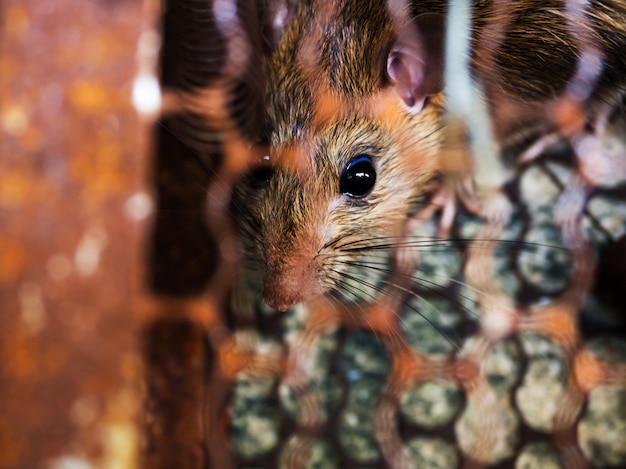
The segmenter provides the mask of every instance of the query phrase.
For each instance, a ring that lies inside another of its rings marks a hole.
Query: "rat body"
[[[445,2],[432,1],[406,3],[378,0],[301,1],[267,64],[267,118],[265,136],[270,149],[265,166],[252,170],[235,188],[236,219],[247,254],[256,265],[263,280],[263,297],[269,306],[283,310],[294,304],[321,296],[336,294],[349,285],[347,273],[369,249],[386,250],[394,262],[391,246],[400,245],[407,235],[407,222],[420,208],[431,183],[441,170],[444,104],[442,77]],[[494,2],[478,0],[473,4],[472,72],[483,88],[492,117],[496,139],[501,142],[531,125],[543,132],[553,124],[546,116],[546,103],[563,92],[576,72],[579,44],[570,32],[562,0],[512,2],[499,14]],[[602,54],[602,68],[584,105],[589,126],[610,113],[623,98],[626,73],[626,8],[619,1],[590,2],[587,13],[593,43]]]

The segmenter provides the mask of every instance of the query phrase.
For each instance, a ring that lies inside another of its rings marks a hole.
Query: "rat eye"
[[[270,163],[270,157],[266,155],[267,156],[263,156],[261,162],[260,162],[248,169],[247,176],[248,176],[248,180],[252,187],[259,188],[267,186],[274,173],[274,167]]]
[[[259,167],[251,172],[251,176],[255,184],[260,186],[262,185],[266,185],[269,181],[274,173],[273,168],[269,167]]]
[[[274,173],[274,167],[267,165],[261,165],[250,169],[247,174],[248,179],[248,184],[252,187],[258,189],[262,188],[267,186]]]
[[[372,189],[376,180],[376,173],[371,157],[364,155],[360,155],[355,158],[347,165],[342,174],[340,180],[340,185],[339,189],[340,193],[352,197],[362,197],[368,194]]]

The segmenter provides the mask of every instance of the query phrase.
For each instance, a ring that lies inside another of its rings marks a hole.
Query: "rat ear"
[[[273,52],[276,48],[285,30],[296,15],[296,3],[292,0],[266,0],[261,3],[265,18],[264,20],[265,24],[264,32],[265,42],[269,53]]]
[[[438,14],[429,13],[420,15],[406,25],[398,34],[395,42],[389,51],[386,63],[386,74],[391,81],[398,95],[411,110],[415,112],[421,111],[426,97],[436,94],[443,89],[443,68],[444,60],[445,16]]]

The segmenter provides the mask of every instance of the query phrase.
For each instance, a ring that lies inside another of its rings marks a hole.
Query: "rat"
[[[266,64],[266,120],[262,137],[270,150],[235,186],[233,196],[235,218],[247,256],[262,279],[263,298],[270,307],[283,311],[295,304],[326,296],[341,296],[341,290],[353,289],[349,272],[367,252],[386,250],[392,260],[408,235],[408,222],[424,206],[444,166],[442,147],[445,134],[445,93],[443,77],[447,4],[442,1],[407,2],[375,0],[309,0],[269,9],[280,12],[280,20],[272,21],[277,42]],[[565,92],[575,76],[587,76],[588,94],[581,100],[585,127],[599,127],[621,104],[626,86],[626,6],[617,0],[594,1],[586,4],[581,28],[590,31],[590,37],[575,37],[566,12],[566,2],[558,0],[515,0],[498,9],[495,1],[475,0],[472,5],[471,72],[481,85],[493,125],[493,137],[503,146],[527,139],[529,132],[544,133],[554,125],[546,105]],[[579,71],[579,53],[589,43],[597,53],[598,73]]]

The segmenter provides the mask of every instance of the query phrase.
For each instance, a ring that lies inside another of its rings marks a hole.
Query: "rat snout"
[[[266,263],[263,278],[263,297],[269,307],[283,311],[298,303],[311,299],[315,294],[313,287],[311,265],[310,261],[297,260],[292,257],[288,263],[284,263],[284,258],[269,256],[268,262]]]
[[[282,269],[266,272],[263,284],[263,298],[269,307],[280,311],[284,311],[296,304],[308,299],[308,294],[307,281],[302,272],[296,272],[292,269]]]
[[[317,263],[316,258],[321,241],[318,234],[317,209],[319,195],[314,187],[310,187],[307,180],[302,180],[298,174],[286,168],[275,172],[269,184],[259,218],[262,222],[260,229],[260,236],[262,251],[260,258],[262,268],[263,288],[263,297],[268,306],[283,311],[298,303],[310,300],[320,289],[316,282]]]
[[[282,295],[276,295],[275,292],[264,292],[264,299],[267,305],[271,308],[284,312],[289,308],[294,305],[300,302],[299,299],[293,297],[287,298]]]
[[[264,284],[263,297],[268,306],[283,312],[292,306],[303,300],[302,291],[300,287],[301,283],[293,278],[282,278],[271,275],[266,278]]]

